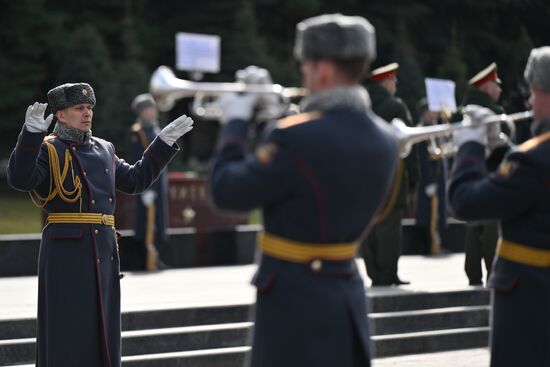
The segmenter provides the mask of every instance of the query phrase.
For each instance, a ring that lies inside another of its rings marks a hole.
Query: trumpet
[[[467,118],[459,122],[436,125],[417,127],[409,127],[401,119],[393,119],[391,125],[399,143],[399,154],[402,159],[409,155],[414,144],[423,141],[438,137],[448,136],[461,129],[473,127],[471,120]],[[480,125],[488,125],[505,122],[511,123],[532,118],[532,111],[525,111],[507,115],[503,114],[491,116],[482,121]],[[449,154],[449,151],[455,152],[458,147],[446,147],[445,151]],[[495,142],[488,142],[491,144],[499,144]],[[493,148],[496,146],[490,146],[487,148]],[[505,141],[510,139],[502,138]]]
[[[277,118],[281,116],[274,116],[279,114],[290,106],[290,99],[307,95],[307,90],[303,88],[284,87],[278,84],[248,84],[241,82],[196,82],[177,78],[171,69],[166,66],[160,66],[152,75],[149,86],[150,92],[157,104],[160,111],[167,111],[172,109],[176,101],[181,98],[192,97],[194,98],[192,109],[194,114],[206,119],[218,119],[222,112],[217,108],[216,99],[223,93],[247,93],[258,94],[264,96],[277,96],[279,100],[278,108],[271,109],[273,116],[262,116],[265,118]],[[209,99],[213,101],[208,103],[204,102]]]

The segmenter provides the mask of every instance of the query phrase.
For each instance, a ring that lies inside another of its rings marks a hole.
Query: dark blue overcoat
[[[38,277],[39,284],[38,299],[37,367],[119,367],[121,361],[120,291],[118,245],[114,226],[101,224],[63,223],[48,223],[43,230],[40,251]],[[113,215],[115,206],[115,189],[132,194],[144,191],[157,177],[179,148],[169,146],[157,138],[144,154],[142,160],[131,166],[116,156],[113,145],[108,141],[93,137],[90,142],[79,144],[61,140],[55,136],[45,137],[45,133],[31,133],[23,129],[10,159],[7,170],[9,183],[13,188],[44,197],[51,192],[56,180],[52,175],[52,167],[58,165],[60,173],[67,167],[63,182],[65,200],[58,194],[46,203],[43,209],[46,213],[97,213]],[[69,193],[81,185],[80,195]],[[72,198],[78,198],[74,203],[70,202]]]
[[[491,367],[531,366],[541,367],[550,365],[550,159],[550,133],[545,133],[527,141],[510,152],[496,172],[485,175],[485,148],[478,143],[468,142],[460,148],[455,161],[449,193],[450,202],[457,216],[467,220],[496,219],[500,221],[500,240],[488,285],[493,291],[491,343]]]
[[[253,154],[246,155],[247,121],[231,120],[223,131],[210,178],[212,199],[219,208],[241,211],[262,207],[265,234],[286,241],[295,241],[306,246],[328,246],[332,244],[358,242],[382,205],[383,199],[389,191],[398,161],[396,141],[388,130],[387,123],[372,114],[340,109],[331,109],[321,112],[315,111],[289,117],[280,121]],[[365,289],[353,259],[335,261],[315,256],[304,261],[290,261],[264,253],[253,282],[257,289],[256,315],[251,365],[255,367],[330,366],[370,366],[369,338]]]

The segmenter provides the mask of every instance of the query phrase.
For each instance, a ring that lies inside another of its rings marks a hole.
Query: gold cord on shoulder
[[[44,197],[40,196],[35,189],[29,194],[34,205],[40,208],[44,207],[48,202],[52,200],[58,195],[60,199],[68,203],[74,203],[80,199],[80,212],[82,208],[82,202],[81,198],[82,192],[82,184],[79,176],[74,174],[74,168],[71,155],[68,148],[65,150],[64,165],[63,170],[61,170],[59,159],[56,149],[51,143],[45,142],[48,150],[50,179],[49,177],[50,186],[48,195]],[[63,185],[68,173],[70,167],[74,190],[67,190]]]

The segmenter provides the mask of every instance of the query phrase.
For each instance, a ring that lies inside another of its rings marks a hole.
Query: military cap
[[[341,14],[327,14],[306,19],[297,24],[294,54],[297,60],[301,61],[305,59],[349,59],[364,58],[367,63],[372,62],[376,56],[376,50],[375,29],[368,20],[359,16],[345,16]]]
[[[375,81],[380,81],[384,79],[396,77],[397,71],[399,67],[398,63],[394,62],[375,69],[371,72],[370,80]]]
[[[490,65],[479,72],[473,77],[468,81],[468,84],[475,87],[478,87],[485,83],[485,82],[493,80],[499,84],[501,84],[501,80],[498,77],[497,70],[497,66],[495,62],[490,64]]]
[[[550,46],[545,46],[543,47],[535,48],[531,50],[524,73],[525,80],[530,86],[541,90],[550,94]]]
[[[48,103],[52,113],[56,113],[58,111],[75,105],[87,103],[87,104],[96,105],[96,100],[93,88],[88,83],[68,83],[56,87],[47,92]]]
[[[144,93],[139,95],[135,97],[131,104],[131,107],[133,111],[137,113],[144,109],[145,108],[153,106],[156,106],[156,103],[151,94],[147,93]]]

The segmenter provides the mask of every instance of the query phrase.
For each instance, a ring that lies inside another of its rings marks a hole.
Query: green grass
[[[252,211],[249,217],[249,224],[262,224],[262,215],[261,210],[255,210],[253,211]]]
[[[0,235],[5,234],[34,233],[40,233],[42,228],[41,210],[35,207],[32,203],[28,194],[9,189],[0,190]],[[260,210],[251,211],[249,222],[251,224],[262,224],[261,212]]]
[[[35,207],[31,201],[28,194],[19,192],[12,190],[2,190],[0,193],[0,234],[33,233],[40,233],[42,228],[41,210]]]

